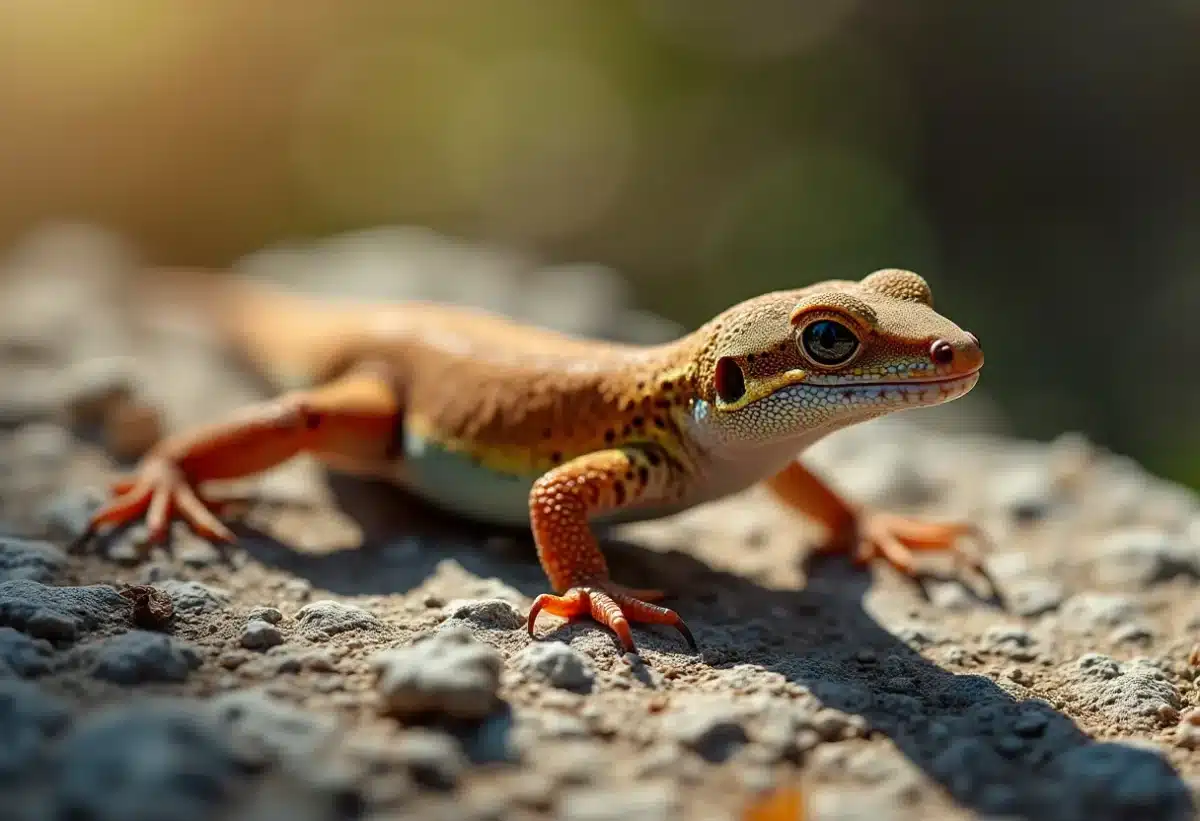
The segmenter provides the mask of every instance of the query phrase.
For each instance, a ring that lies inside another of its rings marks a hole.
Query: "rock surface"
[[[1097,820],[1193,818],[1200,779],[1200,579],[1200,498],[1074,436],[1040,444],[966,432],[974,399],[853,428],[819,442],[804,458],[845,493],[866,503],[936,518],[970,515],[996,543],[987,563],[1005,610],[951,579],[924,589],[877,562],[868,573],[813,553],[822,533],[755,490],[667,519],[618,529],[605,551],[616,579],[667,590],[701,646],[693,655],[670,630],[633,625],[641,656],[625,656],[606,630],[544,615],[532,640],[524,623],[533,598],[548,589],[529,537],[450,522],[377,485],[327,476],[303,458],[250,484],[265,497],[249,507],[239,543],[216,551],[175,527],[171,544],[143,551],[127,533],[103,549],[67,554],[116,466],[78,433],[125,403],[159,409],[169,430],[211,421],[262,395],[259,386],[207,339],[163,319],[135,332],[126,326],[117,281],[124,259],[100,233],[75,230],[41,237],[0,284],[0,344],[0,381],[17,388],[0,397],[0,787],[5,817],[188,821],[201,818],[319,820],[360,818],[733,821],[751,798],[802,777],[813,818]],[[244,261],[251,275],[289,279],[310,290],[456,298],[618,339],[673,332],[635,319],[606,271],[587,268],[533,270],[528,261],[406,229],[346,236],[309,248],[277,249]],[[514,296],[535,280],[543,287],[529,304]]]

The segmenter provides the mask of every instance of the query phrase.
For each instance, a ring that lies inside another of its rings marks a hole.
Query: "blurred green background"
[[[0,244],[8,245],[44,219],[83,219],[120,231],[157,263],[222,265],[273,241],[383,224],[421,224],[468,239],[501,242],[555,261],[597,261],[630,278],[643,305],[690,326],[751,293],[899,265],[927,274],[943,310],[982,337],[988,356],[987,389],[1021,435],[1042,438],[1075,429],[1168,475],[1200,487],[1200,336],[1190,325],[1200,307],[1200,0],[989,3],[960,0],[519,0],[432,2],[425,0],[116,0],[87,4],[7,0],[0,4]]]

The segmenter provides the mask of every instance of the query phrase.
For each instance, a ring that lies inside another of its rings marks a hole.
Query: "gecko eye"
[[[847,362],[859,348],[859,340],[849,328],[835,320],[823,319],[809,324],[802,332],[800,342],[803,353],[816,364],[824,366],[835,366]]]
[[[717,363],[714,378],[715,388],[719,398],[726,403],[735,402],[744,396],[746,389],[744,375],[737,363],[731,357],[721,357]]]

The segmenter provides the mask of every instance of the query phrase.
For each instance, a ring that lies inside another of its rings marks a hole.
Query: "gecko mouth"
[[[900,379],[892,381],[884,380],[845,383],[839,386],[814,384],[820,387],[826,387],[834,390],[871,387],[876,388],[893,388],[907,386],[945,386],[978,378],[982,368],[977,368],[971,371],[955,375],[931,377],[919,377]]]

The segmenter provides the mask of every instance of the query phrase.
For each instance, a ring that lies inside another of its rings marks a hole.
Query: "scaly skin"
[[[243,353],[270,375],[305,375],[314,387],[293,390],[213,425],[161,441],[132,476],[115,483],[116,498],[95,514],[88,532],[145,515],[153,541],[163,537],[176,514],[209,539],[233,540],[199,485],[256,474],[303,452],[315,453],[337,468],[389,477],[436,505],[488,523],[528,523],[553,593],[538,596],[528,616],[529,631],[541,611],[568,618],[589,615],[615,632],[626,651],[635,651],[630,621],[672,624],[695,646],[690,632],[675,612],[652,603],[662,592],[630,590],[612,581],[591,524],[657,517],[736,492],[762,480],[784,504],[827,525],[830,551],[847,551],[861,564],[879,556],[905,573],[915,573],[914,550],[950,550],[978,567],[978,558],[959,551],[958,538],[974,531],[966,524],[921,522],[860,508],[842,499],[795,459],[803,449],[833,431],[899,410],[938,404],[963,396],[975,385],[984,359],[977,339],[935,311],[926,281],[912,272],[884,269],[858,282],[836,281],[760,296],[732,307],[690,334],[665,345],[641,347],[586,340],[525,326],[480,311],[432,304],[323,304],[238,281],[185,272],[158,272],[142,291],[166,284],[168,293],[187,294]]]

